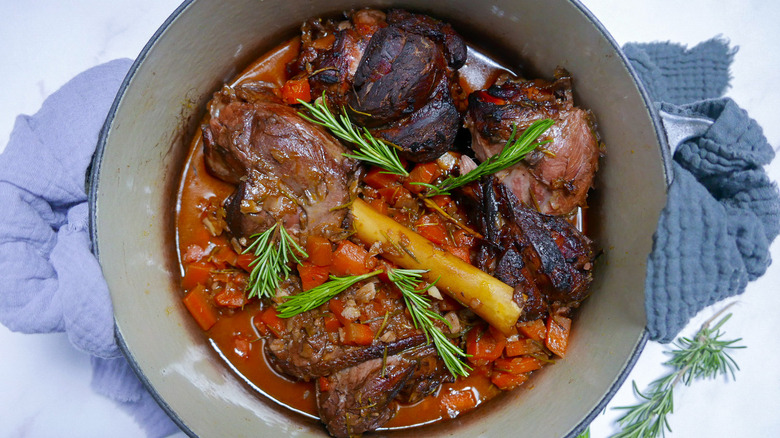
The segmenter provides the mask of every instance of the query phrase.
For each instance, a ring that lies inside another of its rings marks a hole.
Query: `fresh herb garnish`
[[[422,274],[428,271],[423,270],[401,269],[390,269],[388,273],[388,277],[402,293],[406,305],[410,313],[415,327],[423,331],[428,342],[432,341],[440,356],[448,369],[453,376],[468,376],[469,366],[458,358],[467,356],[465,352],[452,343],[442,331],[434,323],[435,319],[441,321],[451,328],[451,324],[443,317],[431,309],[430,299],[423,294],[434,284],[429,285],[424,289],[418,290]]]
[[[290,297],[285,297],[285,301],[277,306],[277,310],[279,318],[289,318],[318,307],[345,290],[355,284],[379,274],[383,270],[377,270],[369,273],[357,276],[346,276],[344,277],[330,276],[330,280],[318,286]]]
[[[395,146],[383,140],[375,138],[365,127],[361,129],[351,122],[344,108],[337,118],[328,107],[324,92],[322,98],[315,101],[313,105],[300,99],[298,101],[310,112],[311,116],[298,112],[300,116],[309,121],[327,128],[338,138],[352,143],[358,146],[353,154],[345,153],[342,155],[367,162],[382,168],[389,173],[405,176],[410,175],[405,169],[398,156]]]
[[[516,138],[517,130],[514,125],[508,140],[501,152],[487,159],[469,172],[455,177],[449,176],[437,185],[418,182],[412,183],[429,188],[425,197],[430,197],[438,195],[448,195],[452,190],[477,180],[484,176],[493,174],[520,162],[529,153],[541,145],[550,142],[550,140],[535,142],[538,138],[555,123],[549,118],[533,122],[520,136]]]
[[[673,411],[673,390],[676,383],[683,382],[687,387],[694,379],[713,378],[719,375],[734,377],[735,370],[740,368],[728,353],[730,349],[746,348],[742,346],[734,346],[742,339],[728,340],[721,340],[722,334],[719,330],[732,314],[725,316],[710,329],[709,324],[727,309],[723,309],[703,324],[701,328],[693,339],[680,338],[675,343],[678,349],[671,351],[672,358],[664,364],[674,367],[675,371],[652,382],[649,389],[644,393],[640,392],[634,381],[633,385],[635,393],[644,400],[636,405],[615,408],[627,411],[617,422],[623,430],[611,438],[656,438],[665,435],[666,430],[671,431],[667,418]]]
[[[281,280],[286,280],[291,272],[289,265],[290,258],[300,264],[300,258],[308,258],[308,254],[297,244],[284,227],[277,223],[264,232],[253,235],[249,238],[254,240],[243,252],[244,254],[251,253],[257,257],[249,264],[251,271],[247,285],[248,299],[256,296],[260,298],[273,298]]]

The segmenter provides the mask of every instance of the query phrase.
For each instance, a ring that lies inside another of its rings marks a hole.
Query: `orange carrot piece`
[[[243,336],[236,336],[233,340],[234,351],[237,356],[243,359],[248,358],[251,350],[252,344],[249,339]]]
[[[324,322],[325,330],[330,333],[337,332],[342,325],[338,318],[333,314],[329,314],[324,317]]]
[[[505,349],[505,353],[507,357],[512,357],[531,354],[536,353],[542,351],[541,345],[540,345],[532,339],[524,338],[507,342]]]
[[[477,401],[473,391],[467,389],[465,390],[447,392],[440,397],[440,405],[443,414],[453,418],[461,413],[466,412],[476,407]]]
[[[311,97],[310,86],[307,78],[303,78],[299,79],[293,79],[286,81],[281,90],[281,96],[284,103],[289,104],[298,104],[298,98],[306,102],[311,101]]]
[[[344,334],[343,343],[349,345],[357,345],[364,346],[373,344],[374,334],[369,325],[357,323],[351,323],[344,326]]]
[[[215,295],[214,300],[217,305],[230,308],[240,308],[246,304],[246,297],[243,290],[232,287],[225,287],[224,289]]]
[[[373,208],[383,215],[387,215],[389,211],[389,205],[382,199],[373,199],[367,202]]]
[[[364,248],[353,243],[347,240],[340,242],[336,250],[333,254],[333,261],[330,267],[330,272],[337,276],[361,275],[369,273],[372,267],[368,265],[368,253]]]
[[[487,362],[491,362],[499,358],[503,352],[506,342],[506,337],[499,331],[490,327],[486,331],[484,327],[475,327],[468,333],[466,342],[467,352],[470,355],[469,360],[476,364],[483,364]]]
[[[319,388],[321,392],[325,392],[330,390],[330,383],[327,377],[321,376],[318,380]]]
[[[571,319],[561,316],[553,315],[548,318],[547,331],[547,336],[545,344],[550,351],[562,358],[565,357],[571,325]]]
[[[196,262],[185,265],[185,273],[181,284],[183,289],[187,290],[191,290],[199,285],[204,285],[208,279],[211,272],[214,268],[213,265],[201,262]]]
[[[432,214],[427,214],[420,217],[415,224],[415,227],[418,233],[422,236],[438,245],[443,245],[448,243],[448,234],[445,226],[440,220],[438,215]]]
[[[517,325],[518,330],[527,337],[540,342],[544,342],[547,335],[547,330],[545,324],[540,318],[536,320],[527,322],[519,323]]]
[[[499,358],[494,363],[494,371],[507,372],[513,374],[522,374],[542,368],[542,363],[538,359],[531,357],[516,357],[514,358]]]
[[[382,169],[378,167],[372,167],[363,179],[364,183],[373,188],[378,189],[389,187],[395,184],[399,181],[399,176],[394,174],[387,173]]]
[[[444,245],[444,249],[467,263],[471,264],[470,251],[469,247],[448,245]]]
[[[491,378],[491,382],[495,385],[500,389],[506,391],[513,389],[528,380],[529,375],[525,374],[514,374],[498,371],[500,372],[494,372]]]
[[[281,337],[284,332],[286,328],[286,324],[283,319],[279,318],[276,311],[273,307],[269,307],[263,311],[260,316],[260,319],[273,334],[277,337]]]
[[[430,162],[426,163],[421,163],[416,165],[412,170],[407,181],[404,185],[411,193],[419,193],[427,189],[423,186],[418,184],[411,184],[414,183],[421,183],[430,184],[441,175],[441,171],[436,162]]]
[[[329,309],[332,313],[338,320],[341,324],[345,326],[351,324],[355,319],[348,319],[344,317],[342,313],[345,307],[342,301],[336,298],[329,300],[328,305]]]
[[[308,261],[318,266],[327,266],[331,264],[333,259],[333,252],[331,242],[327,238],[319,236],[310,236],[307,241],[306,246],[306,251],[309,256]]]
[[[302,290],[307,291],[328,281],[330,271],[328,266],[318,266],[309,262],[304,262],[296,266],[302,283]]]
[[[217,322],[217,315],[216,311],[210,303],[209,298],[204,286],[200,284],[186,294],[182,300],[185,306],[198,324],[204,331],[209,329]]]
[[[249,265],[255,260],[255,256],[251,254],[239,254],[236,259],[236,266],[248,272],[252,272],[252,266]]]

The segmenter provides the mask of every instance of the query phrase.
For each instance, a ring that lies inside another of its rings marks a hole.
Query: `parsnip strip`
[[[453,255],[447,252],[435,248],[433,243],[390,218],[378,212],[360,199],[356,199],[352,205],[351,210],[356,236],[368,246],[378,242],[387,248],[403,247],[405,251],[394,250],[383,252],[382,256],[403,268],[429,270],[423,277],[430,282],[438,280],[436,286],[481,317],[491,325],[508,335],[516,332],[515,325],[522,309],[512,300],[513,288]]]

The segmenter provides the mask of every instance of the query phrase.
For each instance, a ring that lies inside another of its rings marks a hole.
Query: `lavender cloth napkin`
[[[0,321],[11,330],[26,333],[66,332],[71,343],[77,348],[92,356],[93,375],[92,386],[96,391],[115,400],[132,415],[151,437],[166,436],[178,430],[138,380],[116,344],[111,300],[100,267],[92,253],[88,232],[88,208],[85,190],[85,176],[98,140],[99,133],[119,87],[131,64],[129,59],[120,59],[91,69],[77,76],[48,98],[35,116],[18,116],[6,150],[0,156],[0,260],[0,272],[4,280],[0,289]]]

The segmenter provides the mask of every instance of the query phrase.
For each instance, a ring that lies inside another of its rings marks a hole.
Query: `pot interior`
[[[221,361],[180,302],[180,273],[176,261],[174,235],[175,194],[185,153],[212,93],[262,53],[295,34],[304,20],[362,6],[385,8],[391,5],[429,14],[453,24],[466,40],[513,68],[549,78],[558,64],[573,73],[576,104],[594,111],[606,150],[589,203],[589,234],[603,251],[597,262],[591,295],[576,316],[566,359],[542,370],[531,382],[458,419],[407,431],[395,431],[393,435],[513,436],[519,429],[529,436],[574,436],[607,402],[628,371],[645,341],[644,277],[658,215],[665,202],[664,155],[657,122],[615,43],[580,4],[565,0],[505,0],[486,5],[472,1],[348,1],[236,0],[229,2],[190,1],[181,6],[154,36],[134,65],[108,118],[94,164],[91,195],[93,241],[112,295],[118,337],[136,371],[156,398],[187,433],[202,436],[323,436],[326,432],[317,422],[286,410],[254,391]]]

